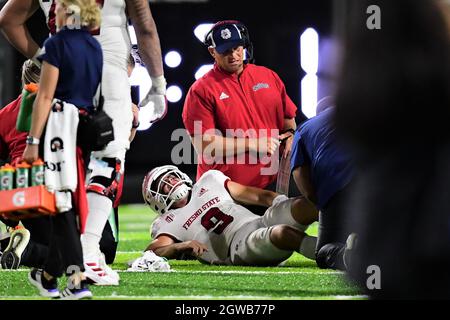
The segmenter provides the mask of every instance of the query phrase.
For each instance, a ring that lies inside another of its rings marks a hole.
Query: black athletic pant
[[[109,221],[106,224],[103,231],[100,243],[100,248],[101,252],[105,254],[105,260],[107,264],[111,264],[114,262],[117,250],[119,233],[119,226],[118,211],[118,207],[114,208],[115,227],[115,231],[117,239],[114,237],[114,233],[110,224]]]
[[[50,224],[51,235],[48,256],[47,260],[44,266],[44,270],[51,275],[55,277],[59,277],[66,273],[70,274],[75,271],[84,271],[83,258],[80,236],[76,219],[74,209],[69,210],[69,211],[57,214],[50,219],[51,223]]]
[[[26,219],[22,220],[22,223],[26,229],[28,229],[30,233],[30,240],[26,249],[23,253],[21,259],[21,264],[26,266],[42,268],[44,265],[48,255],[48,251],[50,240],[50,225],[51,221],[49,216],[37,217],[39,218]]]
[[[323,269],[327,268],[345,270],[345,267],[343,261],[343,255],[345,248],[346,239],[348,235],[345,233],[346,227],[345,221],[346,217],[343,209],[346,201],[346,191],[348,186],[334,195],[323,209],[319,212],[319,219],[318,236],[316,248],[316,261],[318,266]]]
[[[26,219],[21,221],[25,228],[30,231],[30,240],[22,255],[20,264],[29,267],[43,268],[48,257],[51,231],[51,221],[49,216],[44,216],[36,218]],[[119,223],[118,216],[118,208],[114,208],[115,222],[115,231],[117,238],[116,240],[111,226],[109,222],[107,222],[103,231],[100,243],[100,249],[105,255],[106,264],[111,264],[114,262],[117,251],[118,243]],[[19,223],[15,221],[5,219],[1,219],[7,226],[15,227]],[[0,242],[0,248],[3,252],[9,244],[9,237]]]

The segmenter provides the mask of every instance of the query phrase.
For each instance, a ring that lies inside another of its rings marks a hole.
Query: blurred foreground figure
[[[349,28],[344,44],[344,56],[337,96],[336,120],[339,131],[353,145],[358,172],[352,199],[347,205],[354,225],[348,226],[359,235],[358,242],[350,266],[349,274],[372,298],[385,299],[409,299],[450,298],[450,166],[450,56],[448,27],[437,1],[408,0],[388,1],[374,1],[359,0],[350,2]],[[371,15],[365,12],[370,5],[378,5],[381,15],[381,29],[370,30],[367,25]]]

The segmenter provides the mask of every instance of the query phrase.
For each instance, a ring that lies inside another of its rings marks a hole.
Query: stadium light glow
[[[195,75],[195,79],[197,80],[207,73],[209,71],[212,69],[213,69],[214,65],[212,64],[205,64],[207,65],[203,65],[196,71]]]
[[[310,118],[316,115],[317,96],[318,88],[318,77],[314,74],[308,74],[302,79],[301,84],[302,106],[302,110],[305,115]]]
[[[318,70],[319,52],[319,37],[316,31],[312,28],[309,28],[304,31],[300,38],[301,58],[301,66],[304,71],[309,74],[316,74]]]
[[[179,52],[173,50],[173,51],[168,52],[165,56],[164,60],[166,65],[171,68],[175,68],[179,66],[181,64],[182,58]]]
[[[302,69],[306,72],[306,76],[301,80],[301,100],[302,110],[305,115],[310,118],[316,115],[316,110],[318,94],[318,79],[317,75],[319,62],[319,34],[312,28],[307,28],[300,37],[300,62]]]
[[[214,24],[212,23],[201,23],[203,24],[199,24],[194,30],[194,34],[197,38],[197,39],[203,43],[205,36],[211,29]]]
[[[146,69],[139,64],[136,64],[135,68],[129,79],[131,85],[135,85],[139,86],[139,101],[140,103],[151,88],[151,80]],[[139,117],[140,125],[137,129],[139,131],[143,131],[148,129],[152,126],[149,122],[150,116],[148,113],[150,111],[149,108],[141,108],[139,113]]]
[[[166,93],[167,100],[172,103],[175,103],[181,100],[183,94],[181,89],[179,86],[173,85],[169,87],[168,86]]]

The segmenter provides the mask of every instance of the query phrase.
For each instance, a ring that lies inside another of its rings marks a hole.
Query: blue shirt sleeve
[[[59,43],[59,37],[56,35],[49,38],[45,41],[44,46],[45,52],[37,58],[39,59],[39,60],[48,62],[50,64],[58,68],[59,69],[61,64],[62,50],[62,44]]]
[[[305,142],[304,136],[306,133],[303,127],[300,127],[296,132],[294,136],[294,138],[292,146],[291,161],[291,171],[297,168],[305,165],[309,165],[311,161],[309,159],[306,151]]]

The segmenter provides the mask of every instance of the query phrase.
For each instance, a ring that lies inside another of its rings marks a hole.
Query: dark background
[[[165,66],[165,75],[169,85],[176,84],[183,89],[183,98],[177,103],[170,103],[167,117],[145,132],[138,132],[127,155],[125,182],[123,197],[123,203],[132,203],[141,202],[140,184],[146,172],[155,166],[171,163],[171,149],[179,142],[171,140],[171,133],[178,128],[183,128],[181,116],[185,94],[194,81],[194,74],[201,65],[212,63],[212,59],[206,49],[194,35],[193,30],[199,23],[213,23],[219,20],[229,19],[240,20],[247,26],[254,46],[254,53],[256,64],[263,65],[277,72],[286,85],[287,93],[300,109],[301,104],[300,83],[305,74],[300,65],[300,36],[306,28],[313,27],[319,34],[321,44],[331,37],[333,8],[332,0],[308,1],[273,1],[269,2],[251,1],[224,1],[215,0],[202,3],[158,2],[150,3],[152,12],[158,28],[163,55],[173,49],[181,53],[183,60],[178,68],[172,69]],[[0,57],[2,61],[0,68],[2,81],[0,101],[3,107],[20,93],[20,68],[24,58],[2,38],[0,42]],[[39,10],[29,21],[29,26],[34,38],[39,42],[43,42],[47,35],[43,14]],[[180,168],[194,178],[196,169],[195,165],[181,165]],[[322,60],[318,76],[326,81],[327,75]],[[323,95],[319,90],[319,98]]]

